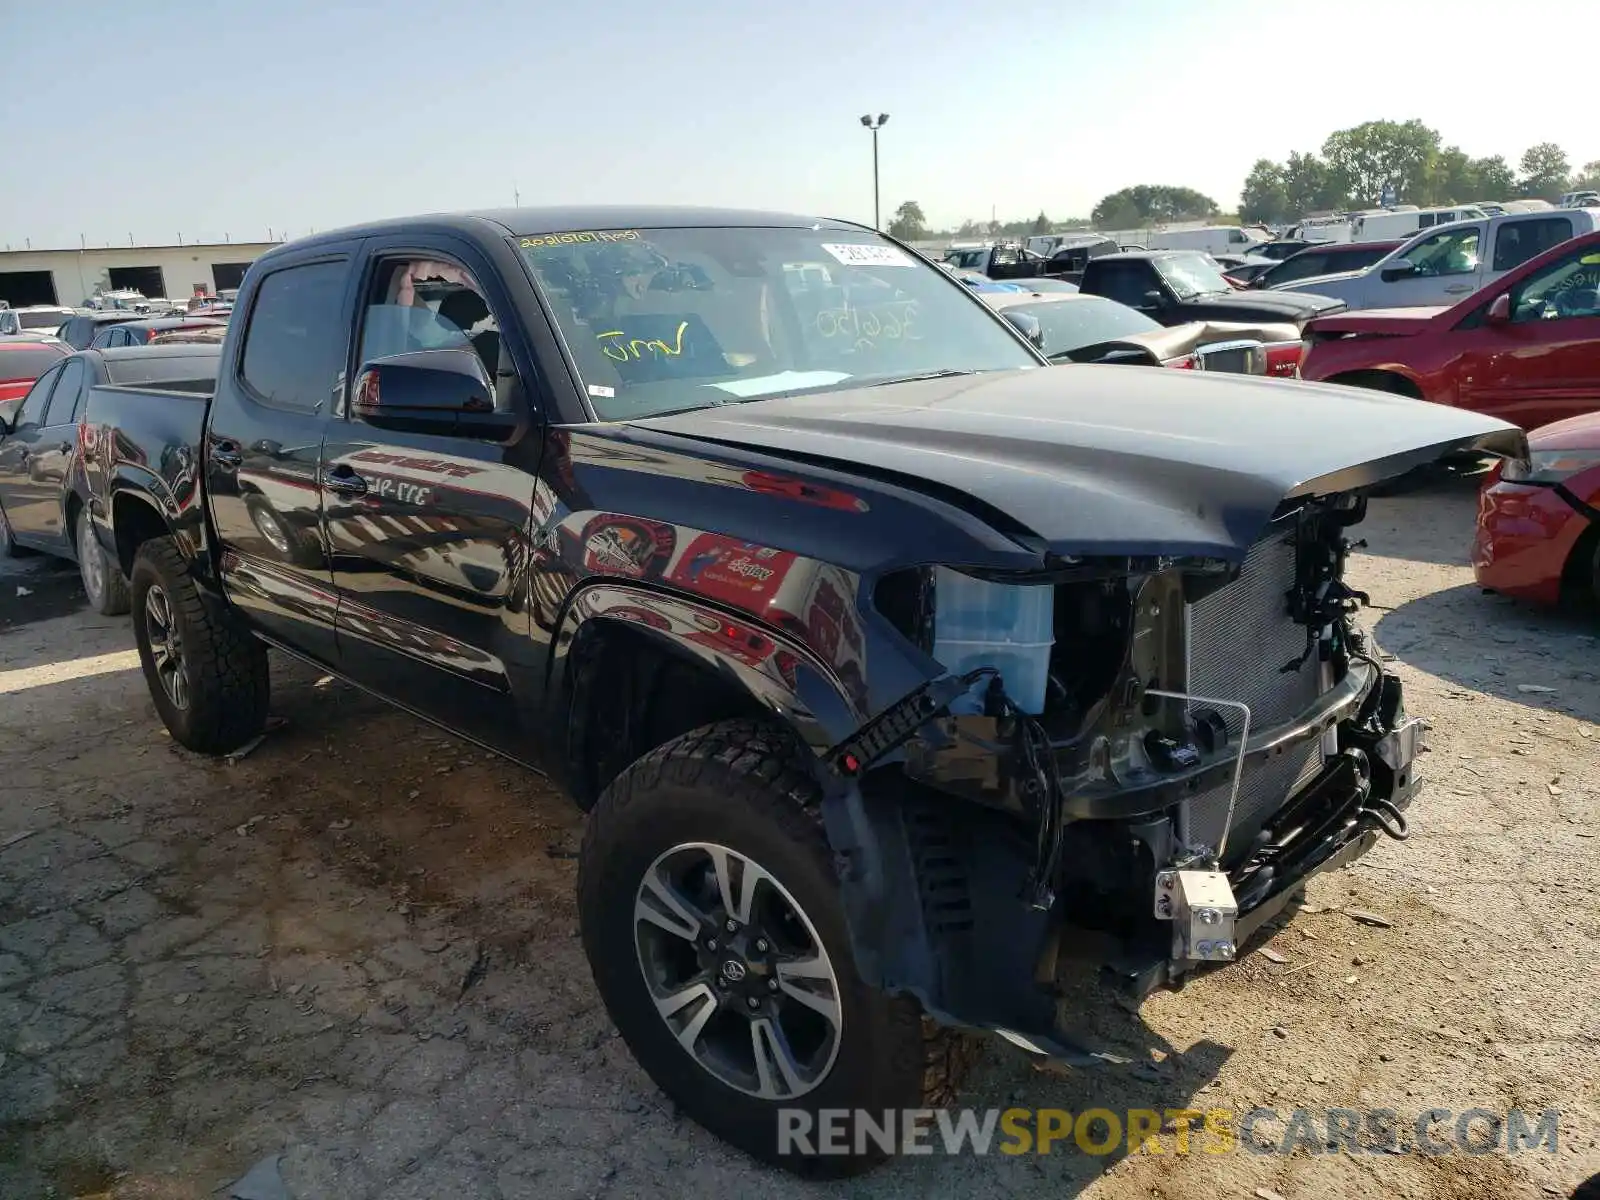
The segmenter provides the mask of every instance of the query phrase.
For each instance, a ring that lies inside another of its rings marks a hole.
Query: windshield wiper
[[[866,386],[878,386],[945,378],[973,375],[979,373],[972,369],[939,369],[868,381],[855,381]]]

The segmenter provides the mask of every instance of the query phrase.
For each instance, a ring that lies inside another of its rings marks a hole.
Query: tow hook
[[[1173,958],[1204,962],[1232,961],[1236,956],[1235,926],[1238,914],[1238,906],[1226,874],[1218,871],[1192,869],[1161,870],[1155,874],[1155,917],[1173,922]]]

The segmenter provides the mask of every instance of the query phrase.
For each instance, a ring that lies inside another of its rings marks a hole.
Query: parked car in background
[[[231,303],[218,300],[213,300],[207,303],[197,306],[188,311],[187,315],[193,317],[202,317],[225,321],[231,315],[233,308]]]
[[[1274,261],[1282,261],[1309,247],[1327,244],[1303,238],[1281,237],[1254,246],[1249,250],[1252,256],[1272,259]]]
[[[223,341],[227,331],[226,323],[218,322],[203,326],[187,325],[181,329],[157,333],[148,340],[147,345],[183,344],[219,344]]]
[[[1482,484],[1472,558],[1476,580],[1485,589],[1541,604],[1577,601],[1600,612],[1600,413],[1589,413],[1538,428],[1528,435],[1528,459],[1499,462]]]
[[[984,299],[1053,362],[1131,364],[1261,375],[1292,375],[1301,353],[1299,329],[1291,323],[1257,326],[1241,323],[1197,322],[1167,327],[1124,305],[1101,297],[1084,294],[990,294]]]
[[[1403,243],[1397,242],[1322,243],[1306,249],[1275,264],[1272,268],[1257,275],[1247,286],[1259,289],[1291,286],[1303,279],[1364,269],[1381,260]]]
[[[152,301],[136,289],[114,289],[112,290],[98,290],[90,296],[86,302],[86,307],[98,311],[121,311],[137,313],[148,313]]]
[[[1600,229],[1600,209],[1573,209],[1526,214],[1516,213],[1453,224],[1420,233],[1362,271],[1320,276],[1294,281],[1293,289],[1343,300],[1350,309],[1452,305],[1551,247]]]
[[[39,376],[72,350],[64,343],[54,339],[47,341],[17,337],[13,338],[0,338],[0,402],[18,399],[28,391]]]
[[[1369,387],[1484,413],[1529,429],[1600,408],[1600,232],[1556,246],[1452,307],[1351,311],[1313,320],[1304,329],[1308,348],[1300,373],[1307,379]]]
[[[87,349],[100,330],[114,325],[146,319],[140,314],[130,311],[105,310],[76,313],[61,326],[56,335],[75,350]]]
[[[1327,297],[1282,291],[1244,291],[1234,288],[1206,254],[1182,251],[1144,251],[1102,256],[1090,260],[1079,282],[1081,292],[1107,297],[1145,313],[1166,326],[1201,320],[1302,323],[1315,315],[1342,310],[1344,303]]]
[[[1355,215],[1351,223],[1353,241],[1403,240],[1421,231],[1463,220],[1484,218],[1487,214],[1472,204],[1422,209],[1416,208],[1399,208]]]
[[[103,548],[91,529],[91,511],[86,503],[96,450],[92,439],[79,434],[88,401],[105,391],[121,393],[125,404],[130,389],[143,388],[159,405],[186,404],[210,392],[219,359],[216,347],[183,346],[79,352],[52,364],[21,398],[0,403],[0,553],[10,554],[22,547],[77,561],[87,597],[98,612],[108,615],[128,611],[128,585],[113,553]],[[132,464],[133,474],[168,468],[170,464]],[[110,491],[110,481],[99,480],[102,497]]]
[[[99,349],[143,345],[159,334],[189,331],[215,327],[225,328],[225,322],[197,316],[150,318],[121,323],[99,330],[91,343],[92,348]]]
[[[1270,237],[1257,229],[1218,225],[1179,230],[1169,230],[1149,235],[1145,240],[1146,247],[1153,250],[1190,250],[1208,253],[1249,253],[1255,246],[1268,243]]]
[[[1276,260],[1252,256],[1214,255],[1213,257],[1230,283],[1240,287],[1249,286],[1251,282],[1265,272],[1279,265]]]
[[[1558,207],[1565,209],[1600,206],[1600,191],[1590,190],[1581,190],[1563,194]]]
[[[73,310],[56,305],[34,305],[13,309],[0,309],[0,335],[47,335],[54,336],[61,325],[74,314]]]

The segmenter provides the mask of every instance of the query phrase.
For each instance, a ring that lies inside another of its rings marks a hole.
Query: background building
[[[0,251],[0,298],[15,308],[32,304],[80,305],[98,289],[134,288],[149,297],[188,298],[202,287],[209,293],[238,286],[248,265],[277,242],[238,243],[42,250]]]

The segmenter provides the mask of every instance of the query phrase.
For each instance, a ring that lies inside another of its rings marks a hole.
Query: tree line
[[[1284,163],[1262,158],[1253,165],[1241,193],[1240,218],[1246,222],[1281,223],[1314,213],[1374,207],[1385,202],[1430,206],[1534,197],[1554,202],[1566,191],[1600,187],[1600,160],[1588,163],[1575,173],[1563,148],[1551,142],[1536,143],[1525,151],[1514,169],[1501,154],[1474,159],[1456,146],[1444,146],[1439,132],[1414,119],[1403,122],[1371,121],[1328,135],[1319,152],[1291,153]]]
[[[1294,152],[1283,162],[1258,159],[1245,181],[1237,218],[1244,223],[1281,224],[1315,213],[1375,207],[1384,201],[1428,206],[1537,197],[1553,202],[1567,191],[1600,188],[1600,159],[1574,170],[1563,148],[1547,141],[1527,148],[1515,168],[1501,155],[1473,159],[1457,146],[1444,146],[1439,132],[1414,119],[1405,122],[1371,121],[1330,134],[1318,151]],[[1008,238],[1085,228],[1124,229],[1218,217],[1222,213],[1216,201],[1192,188],[1142,183],[1107,195],[1095,205],[1089,217],[1053,222],[1042,209],[1035,217],[1004,221],[968,219],[952,230],[930,230],[919,202],[909,200],[898,207],[887,231],[902,240]]]

